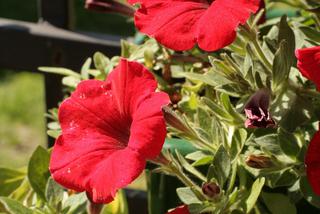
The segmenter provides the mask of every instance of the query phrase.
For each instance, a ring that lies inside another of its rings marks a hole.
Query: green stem
[[[172,156],[168,158],[163,153],[159,153],[161,154],[155,159],[149,161],[160,166],[163,170],[163,171],[168,173],[170,175],[176,176],[184,185],[191,188],[191,189],[198,198],[200,200],[204,201],[207,199],[206,198],[203,194],[201,188],[196,184],[183,172],[181,167],[177,166],[178,162],[174,160],[174,157]]]
[[[176,164],[171,164],[174,162],[172,162],[167,166],[169,166],[171,170],[178,179],[187,186],[191,188],[191,189],[196,195],[200,200],[205,201],[206,199],[203,195],[201,190],[199,186],[197,185],[187,176],[179,169],[180,168],[174,165]]]
[[[235,161],[233,166],[232,168],[232,172],[229,184],[227,191],[227,195],[230,194],[233,189],[236,179],[237,171],[237,161]]]

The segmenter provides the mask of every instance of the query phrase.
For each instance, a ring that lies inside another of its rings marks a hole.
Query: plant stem
[[[232,172],[228,188],[227,193],[228,194],[232,192],[230,191],[232,191],[236,180],[237,170],[237,161],[235,161],[232,168]]]
[[[181,167],[177,166],[178,162],[173,160],[168,160],[162,152],[156,159],[150,161],[158,165],[166,172],[170,175],[176,176],[184,185],[191,188],[191,189],[198,198],[199,200],[204,201],[206,200],[205,196],[204,196],[200,187],[196,184],[182,171]],[[170,159],[174,159],[173,155]]]

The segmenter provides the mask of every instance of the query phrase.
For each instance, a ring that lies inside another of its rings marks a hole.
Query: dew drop
[[[112,93],[110,91],[106,91],[104,94],[109,97],[112,97]]]
[[[77,127],[77,125],[75,121],[73,120],[69,123],[69,127],[72,129]]]
[[[69,167],[67,170],[68,175],[69,174],[71,173],[71,169]]]
[[[82,92],[79,96],[80,99],[85,99],[86,97],[87,96],[83,93]]]

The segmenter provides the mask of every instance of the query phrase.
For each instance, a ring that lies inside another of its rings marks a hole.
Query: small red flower
[[[314,192],[318,195],[320,195],[320,146],[320,131],[318,131],[313,137],[313,138],[310,143],[306,154],[305,161],[306,169],[307,173],[307,177],[312,188]]]
[[[157,84],[152,74],[140,64],[121,59],[120,64],[109,75],[106,81],[90,80],[81,82],[71,96],[62,103],[59,109],[59,119],[62,129],[62,133],[55,143],[50,162],[50,171],[54,179],[65,187],[80,192],[85,190],[94,203],[107,203],[113,200],[117,190],[131,183],[144,170],[147,159],[154,159],[161,151],[166,135],[166,127],[161,108],[169,103],[168,94],[161,92],[155,92]]]
[[[187,205],[184,205],[180,206],[166,213],[169,214],[190,214],[189,209],[188,211],[188,207]]]
[[[296,50],[296,56],[298,60],[298,61],[297,65],[299,69],[303,76],[315,83],[318,89],[320,89],[320,46],[316,46],[318,47],[314,47],[301,49]]]
[[[259,9],[260,0],[129,0],[130,4],[141,2],[141,7],[135,12],[135,25],[140,31],[154,38],[166,47],[179,51],[192,49],[197,42],[201,49],[208,51],[214,51],[224,47],[232,43],[236,37],[236,30],[239,25],[245,24],[251,13],[255,13]]]

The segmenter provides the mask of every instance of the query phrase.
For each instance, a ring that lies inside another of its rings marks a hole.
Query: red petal
[[[204,50],[209,51],[214,51],[224,47],[232,43],[236,36],[236,31],[237,27],[241,24],[245,24],[251,13],[255,13],[259,7],[259,0],[215,0],[210,6],[206,12],[201,18],[198,23],[199,27],[198,39],[199,47]]]
[[[135,25],[140,31],[154,38],[166,47],[176,50],[187,50],[193,48],[196,42],[197,23],[209,5],[200,0],[196,1],[185,0],[175,1],[154,0],[152,1],[145,1],[140,9],[135,14]]]
[[[140,154],[128,148],[125,149],[112,151],[104,150],[96,150],[78,157],[77,159],[58,169],[54,170],[50,168],[53,178],[59,183],[67,188],[76,190],[80,192],[85,190],[93,201],[96,203],[108,203],[113,200],[118,189],[125,187],[141,174],[145,166],[146,161],[142,158]],[[61,156],[57,155],[64,147],[64,141],[60,139],[59,146],[55,145],[51,161],[51,165]],[[60,155],[65,154],[66,153],[60,153]]]
[[[122,59],[117,67],[108,75],[107,81],[111,86],[112,92],[117,109],[120,110],[121,115],[132,116],[134,112],[138,105],[146,99],[149,95],[155,91],[157,87],[157,83],[154,78],[152,74],[142,65],[136,62],[130,62],[126,60]]]
[[[258,11],[260,0],[216,0],[210,5],[206,0],[184,0],[174,1],[156,0],[150,1],[144,0],[140,9],[135,14],[135,25],[140,31],[152,37],[156,38],[158,42],[174,50],[187,50],[192,48],[197,41],[201,49],[208,51],[212,51],[220,49],[234,41],[236,34],[236,29],[239,24],[244,24],[249,17],[251,13]]]
[[[59,109],[59,119],[63,133],[57,140],[52,153],[50,164],[50,170],[54,179],[65,187],[79,191],[87,191],[95,203],[106,203],[112,200],[116,191],[132,182],[143,170],[146,160],[159,154],[166,134],[164,121],[161,110],[162,106],[169,103],[168,95],[156,91],[157,84],[151,73],[140,64],[122,59],[119,65],[108,77],[107,81],[89,80],[81,82],[74,93],[62,103]]]
[[[319,195],[320,195],[320,146],[320,131],[318,131],[314,136],[309,145],[306,155],[305,159],[305,163],[307,168],[307,176],[310,183],[314,192]]]
[[[320,61],[320,46],[315,47],[300,49],[296,50],[296,56],[298,60],[298,61],[297,65],[299,69],[303,76],[312,81],[316,84],[318,89],[320,88]]]
[[[187,205],[183,205],[181,206],[180,206],[169,212],[166,214],[190,214],[189,209],[188,211],[188,207]]]
[[[146,158],[151,159],[155,158],[161,151],[166,135],[166,127],[163,115],[161,109],[161,107],[169,103],[169,96],[165,93],[153,93],[150,97],[143,102],[138,108],[135,114],[134,113],[133,121],[130,132],[131,132],[129,143],[129,147],[142,153]]]

